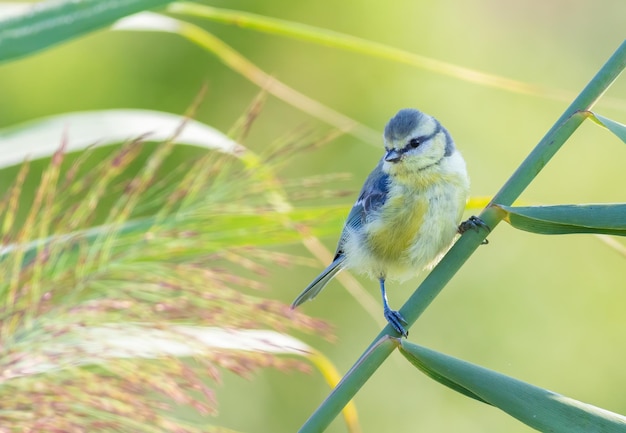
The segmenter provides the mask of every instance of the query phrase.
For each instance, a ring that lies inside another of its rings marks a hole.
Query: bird
[[[407,322],[400,312],[390,308],[385,284],[387,280],[405,280],[424,270],[432,268],[448,250],[458,233],[484,225],[480,219],[473,217],[459,225],[469,195],[469,178],[464,160],[448,131],[433,117],[416,109],[407,108],[399,110],[386,124],[383,135],[384,155],[366,179],[357,199],[346,219],[332,263],[317,276],[291,304],[292,309],[313,298],[344,268],[379,280],[384,316],[393,329],[404,337],[408,337]]]

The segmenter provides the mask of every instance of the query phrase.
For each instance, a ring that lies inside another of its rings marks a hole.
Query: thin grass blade
[[[234,49],[212,34],[193,24],[155,13],[146,12],[118,21],[113,28],[114,30],[135,31],[153,31],[174,33],[194,43],[218,57],[224,64],[265,91],[310,115],[323,121],[343,132],[349,133],[371,144],[379,145],[380,139],[379,133],[332,109],[286,85],[261,69]]]
[[[568,92],[536,86],[508,78],[491,74],[445,62],[399,49],[394,47],[326,29],[295,22],[273,18],[242,11],[232,10],[185,2],[177,2],[168,7],[169,12],[199,17],[222,23],[229,24],[258,31],[355,52],[371,56],[406,64],[465,81],[489,87],[499,88],[515,93],[538,95],[560,100],[570,99],[574,96]]]
[[[131,219],[115,225],[109,224],[76,231],[37,239],[21,244],[14,244],[0,245],[0,263],[6,256],[22,250],[22,266],[32,262],[39,250],[50,244],[62,245],[63,244],[72,245],[77,249],[79,245],[90,245],[106,234],[114,233],[118,236],[129,235],[139,235],[148,231],[158,225],[162,228],[168,228],[175,230],[181,217],[178,215],[164,218],[151,217]],[[263,215],[229,215],[223,218],[214,217],[211,224],[214,232],[211,236],[213,242],[220,241],[220,245],[227,244],[233,247],[245,247],[249,245],[262,246],[269,246],[278,243],[292,243],[300,240],[301,236],[297,231],[281,230],[282,224],[273,214]],[[312,209],[294,209],[285,214],[292,223],[311,225],[315,220],[315,228],[311,230],[310,235],[325,236],[336,232],[336,227],[340,225],[345,213],[344,207],[321,207]],[[190,241],[187,247],[192,250],[193,245]],[[281,233],[279,238],[275,233]],[[272,236],[267,235],[272,232]]]

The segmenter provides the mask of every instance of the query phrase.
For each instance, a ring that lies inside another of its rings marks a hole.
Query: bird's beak
[[[402,155],[401,154],[398,150],[392,149],[385,154],[384,159],[385,161],[395,163],[399,161],[400,161]]]

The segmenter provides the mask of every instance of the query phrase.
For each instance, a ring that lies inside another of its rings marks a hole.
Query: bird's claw
[[[462,235],[464,233],[469,230],[473,230],[479,232],[481,228],[485,229],[489,233],[491,230],[489,226],[483,221],[478,217],[472,216],[467,220],[462,222],[458,227],[458,233]],[[486,239],[482,240],[482,244],[487,244],[490,242]]]
[[[384,309],[384,316],[390,325],[400,334],[404,337],[408,337],[408,331],[404,328],[403,324],[407,325],[408,323],[404,318],[398,311],[389,309]]]

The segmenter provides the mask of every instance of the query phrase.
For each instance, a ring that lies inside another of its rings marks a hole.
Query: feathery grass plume
[[[161,163],[175,154],[173,140],[152,146],[141,138],[104,151],[92,149],[66,155],[63,142],[42,174],[33,199],[20,195],[29,175],[29,162],[23,163],[12,186],[1,201],[0,306],[1,351],[0,356],[0,424],[9,431],[219,431],[218,427],[194,424],[173,417],[170,410],[180,406],[193,407],[199,414],[215,414],[216,402],[207,380],[219,381],[219,367],[245,376],[258,367],[307,369],[303,363],[276,353],[303,354],[307,349],[291,342],[281,346],[279,333],[249,334],[270,329],[283,333],[295,330],[329,335],[329,327],[260,294],[257,277],[266,274],[265,262],[276,260],[277,253],[263,251],[263,246],[300,239],[298,232],[285,228],[268,198],[276,179],[266,180],[265,166],[246,164],[235,155],[206,152],[182,159],[178,170],[166,174]],[[305,212],[294,218],[302,222],[318,215]]]

